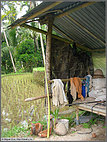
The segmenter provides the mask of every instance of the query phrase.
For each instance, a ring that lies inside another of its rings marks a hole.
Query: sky
[[[16,8],[18,12],[17,19],[22,17],[22,16],[26,14],[26,12],[28,9],[28,7],[27,6],[23,6],[22,10],[20,10],[20,5],[17,5],[16,3]],[[9,9],[7,5],[4,6],[8,11]],[[42,1],[37,1],[38,6]],[[2,10],[1,9],[1,14],[4,14]]]

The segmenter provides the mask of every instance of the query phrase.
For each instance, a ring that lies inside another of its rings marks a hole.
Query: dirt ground
[[[97,126],[96,124],[92,125],[92,127],[93,131],[89,134],[77,134],[79,133],[90,132],[91,130],[91,128],[83,128],[82,125],[80,125],[70,128],[68,133],[64,136],[59,136],[55,134],[53,134],[47,139],[48,138],[43,138],[37,137],[33,139],[36,141],[106,141],[106,134],[105,129],[107,128],[103,128],[103,124],[99,123]],[[93,138],[92,135],[94,132],[96,135],[97,136]],[[75,133],[72,133],[73,132]]]

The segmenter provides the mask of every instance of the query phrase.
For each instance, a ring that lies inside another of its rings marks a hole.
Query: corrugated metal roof
[[[104,2],[99,2],[79,10],[70,14],[67,15],[69,16],[63,16],[65,17],[55,19],[54,24],[55,25],[67,35],[72,39],[77,42],[77,43],[82,44],[87,47],[91,49],[100,49],[105,47],[104,43],[105,41],[105,6]],[[86,30],[83,29],[85,28]],[[90,32],[87,32],[88,31]]]
[[[70,38],[77,43],[89,48],[90,49],[101,49],[105,48],[105,2],[97,2],[95,3],[90,5],[86,7],[80,9],[71,13],[60,18],[55,18],[54,23],[55,26],[58,27],[59,30],[56,30],[56,29],[54,30],[63,36],[63,37],[67,38],[67,37],[68,36],[68,39]],[[36,16],[36,18],[40,18],[44,16],[48,13],[53,12],[53,13],[56,17],[57,15],[63,13],[80,5],[87,2],[82,2],[78,1],[80,2],[63,2],[50,9],[45,12],[40,14],[41,15]],[[25,15],[23,17],[28,17],[48,6],[52,4],[52,2],[44,2],[39,5],[39,6],[35,8]],[[21,22],[21,20],[24,21],[21,19],[14,22],[11,26],[13,26],[16,24]],[[65,36],[60,32],[59,32],[60,29],[63,33],[64,32],[67,36]],[[25,21],[26,18],[24,19]]]

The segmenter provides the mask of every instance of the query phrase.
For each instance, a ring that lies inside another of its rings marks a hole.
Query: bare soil
[[[93,130],[92,132],[91,131],[91,128],[84,128],[82,127],[84,126],[80,125],[70,128],[68,133],[64,136],[59,136],[53,133],[52,134],[48,139],[46,138],[41,138],[37,136],[36,138],[34,137],[33,137],[35,141],[106,141],[105,138],[106,140],[106,135],[105,128],[103,126],[105,125],[100,122],[98,125],[94,124],[93,126],[92,124],[92,130]],[[90,132],[89,134],[77,134],[79,133],[77,132],[82,133]],[[94,132],[96,135],[97,136],[93,138],[92,135]]]

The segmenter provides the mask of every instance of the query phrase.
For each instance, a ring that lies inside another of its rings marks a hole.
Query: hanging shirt
[[[84,100],[84,99],[82,95],[82,83],[80,78],[76,77],[74,77],[73,80],[74,86],[75,84],[76,91],[78,94],[78,98],[82,99],[80,100]],[[71,82],[71,89],[72,87],[72,80]]]
[[[71,90],[71,94],[73,98],[73,101],[77,100],[76,99],[76,88],[73,82],[73,78],[70,78]]]
[[[51,88],[52,86],[52,99],[53,105],[57,106],[62,105],[65,103],[67,103],[67,101],[64,90],[64,85],[60,79],[53,79],[54,83],[53,82]]]

